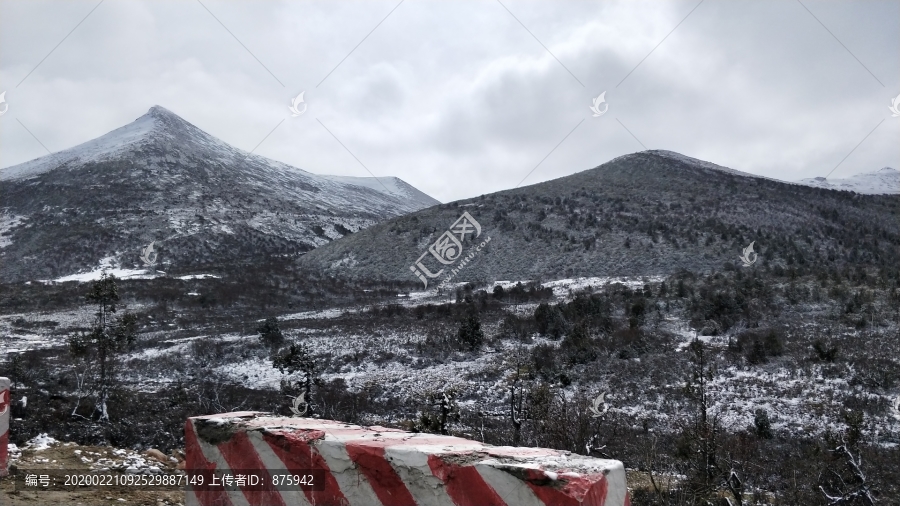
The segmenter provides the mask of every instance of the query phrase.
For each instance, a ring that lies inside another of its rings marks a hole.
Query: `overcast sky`
[[[80,144],[132,121],[157,104],[234,146],[292,165],[319,174],[398,176],[443,202],[458,199],[561,177],[594,167],[617,156],[646,149],[669,149],[746,172],[789,180],[832,174],[834,179],[889,166],[900,168],[900,120],[887,109],[900,93],[900,1],[738,1],[732,0],[624,2],[474,1],[304,2],[146,1],[0,1],[0,88],[9,109],[0,119],[0,167],[11,166],[46,154]],[[292,118],[287,106],[302,91],[308,111]],[[605,91],[607,113],[593,117],[592,99]]]

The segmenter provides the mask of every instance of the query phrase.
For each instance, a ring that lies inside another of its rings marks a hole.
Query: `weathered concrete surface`
[[[187,467],[189,474],[204,470],[260,470],[260,474],[291,471],[301,476],[304,471],[317,470],[322,478],[315,490],[299,489],[287,490],[282,487],[228,487],[196,486],[187,492],[187,506],[239,505],[392,506],[620,506],[629,505],[623,464],[619,461],[598,459],[550,449],[491,446],[462,438],[408,432],[380,427],[364,427],[320,419],[278,417],[252,412],[237,412],[190,418],[185,425]]]

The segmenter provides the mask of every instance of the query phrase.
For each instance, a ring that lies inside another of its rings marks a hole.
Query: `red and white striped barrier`
[[[11,405],[10,386],[10,382],[8,378],[0,377],[0,476],[6,476],[8,473],[8,454],[9,428]]]
[[[264,487],[210,485],[210,481],[189,487],[186,496],[187,506],[481,506],[629,506],[624,467],[620,461],[598,459],[550,449],[494,446],[455,437],[408,432],[380,427],[364,427],[320,419],[276,417],[254,412],[236,412],[190,418],[185,425],[186,466],[189,476],[196,476],[199,471],[221,473],[254,471],[263,476]],[[274,486],[264,478],[284,473],[307,475],[314,472],[317,481],[313,489]]]

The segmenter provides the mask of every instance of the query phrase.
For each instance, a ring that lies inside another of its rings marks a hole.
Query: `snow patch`
[[[159,272],[141,269],[133,269],[115,268],[113,269],[99,269],[84,273],[80,273],[62,277],[52,280],[55,283],[67,282],[71,281],[84,282],[95,281],[100,279],[105,272],[115,276],[119,279],[152,279],[163,276]],[[47,280],[38,280],[42,282],[47,283]]]
[[[845,190],[863,194],[900,194],[900,172],[890,167],[885,167],[876,171],[858,174],[842,179],[827,179],[823,177],[809,178],[798,181],[799,184],[820,188],[836,190]]]
[[[39,451],[47,449],[54,445],[59,444],[59,441],[51,437],[46,433],[42,433],[37,436],[26,442],[26,448],[36,451]]]
[[[175,279],[183,280],[204,279],[221,279],[221,276],[210,274],[193,274],[189,275],[179,276]]]
[[[25,216],[8,214],[3,212],[0,216],[0,248],[3,248],[12,244],[12,241],[10,237],[7,233],[24,222],[28,218]]]

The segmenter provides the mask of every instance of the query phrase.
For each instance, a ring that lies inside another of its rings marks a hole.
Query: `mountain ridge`
[[[232,147],[158,105],[133,122],[78,146],[1,170],[3,206],[0,214],[0,272],[6,280],[51,279],[106,266],[141,267],[140,249],[154,240],[159,247],[161,267],[178,271],[202,268],[237,267],[240,263],[265,261],[269,257],[295,256],[337,238],[360,230],[385,219],[414,211],[431,204],[430,198],[397,178],[394,193],[378,189],[366,181],[349,182],[327,176],[321,176]]]
[[[856,174],[845,178],[828,179],[824,177],[807,178],[798,181],[799,184],[828,189],[850,191],[862,194],[900,194],[900,172],[890,167],[884,167],[875,171]]]
[[[753,268],[800,269],[805,262],[827,262],[836,266],[857,265],[862,267],[895,268],[887,259],[900,260],[900,199],[893,195],[863,195],[817,188],[747,174],[668,152],[647,151],[621,156],[595,168],[550,181],[429,208],[390,220],[312,251],[298,260],[299,266],[340,278],[416,282],[415,262],[423,257],[430,272],[459,270],[459,262],[442,265],[427,250],[466,210],[482,227],[480,237],[469,236],[461,243],[466,259],[487,236],[490,240],[452,281],[550,279],[603,276],[665,275],[684,270],[700,272],[740,268],[742,251],[753,241],[760,260]],[[429,288],[447,277],[443,275],[429,280]]]

